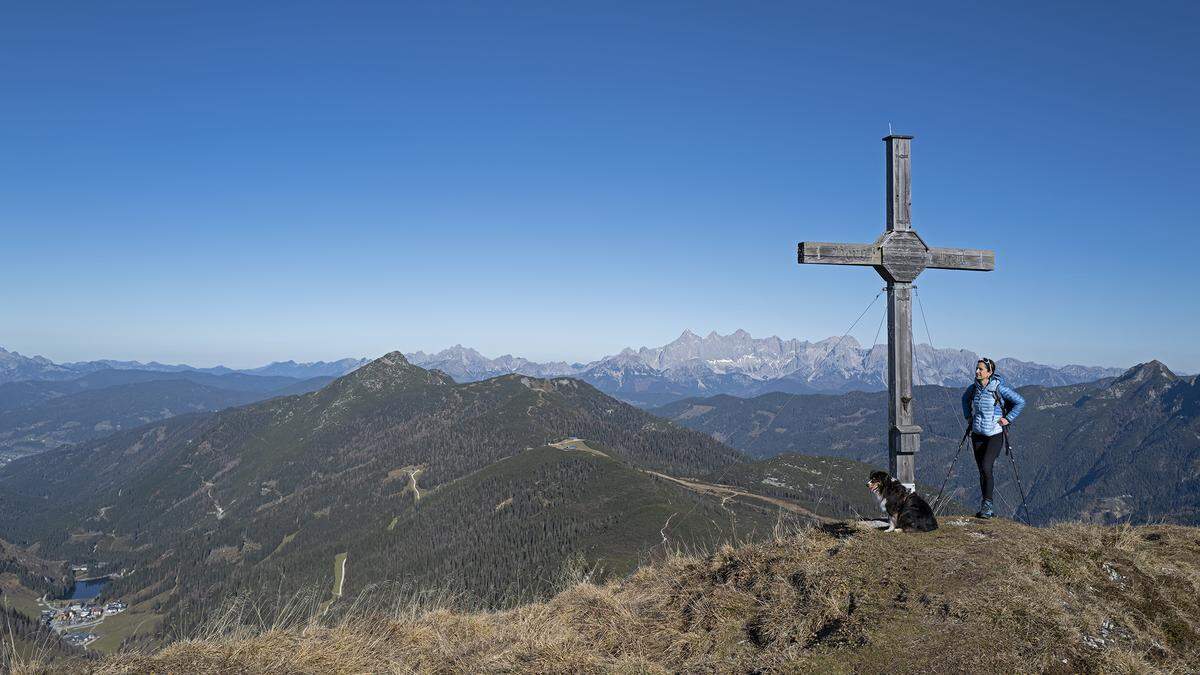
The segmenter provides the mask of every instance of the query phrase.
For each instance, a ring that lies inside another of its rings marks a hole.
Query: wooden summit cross
[[[910,213],[911,204],[910,149],[912,136],[890,134],[882,139],[886,142],[887,220],[885,232],[872,244],[800,242],[798,246],[798,262],[802,264],[827,264],[872,266],[887,281],[888,316],[889,466],[892,475],[911,488],[915,486],[915,453],[919,450],[921,428],[914,423],[912,388],[912,293],[914,280],[925,268],[988,271],[994,270],[995,256],[992,250],[949,248],[930,248],[912,228]]]

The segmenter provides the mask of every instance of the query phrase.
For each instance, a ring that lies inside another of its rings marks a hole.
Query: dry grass
[[[1036,530],[1006,521],[960,521],[929,535],[885,534],[848,525],[798,531],[764,544],[727,547],[709,556],[671,556],[617,582],[594,586],[580,567],[570,577],[579,581],[547,601],[498,612],[468,611],[456,597],[407,593],[389,608],[361,605],[335,620],[305,617],[299,602],[292,618],[248,631],[242,616],[196,639],[174,643],[153,654],[120,655],[79,667],[92,673],[171,672],[204,673],[619,672],[1062,672],[1194,672],[1200,644],[1200,530],[1168,526],[1116,527],[1069,525]]]

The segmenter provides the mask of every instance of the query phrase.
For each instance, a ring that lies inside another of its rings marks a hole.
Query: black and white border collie
[[[938,526],[934,513],[926,500],[914,491],[910,492],[903,484],[883,471],[875,471],[870,475],[867,485],[878,500],[881,510],[887,514],[889,519],[889,526],[886,532],[910,530],[925,532],[936,530]]]

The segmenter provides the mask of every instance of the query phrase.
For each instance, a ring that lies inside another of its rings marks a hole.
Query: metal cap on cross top
[[[892,475],[911,488],[915,485],[915,454],[919,451],[921,428],[914,423],[912,331],[912,282],[927,268],[981,271],[992,271],[995,267],[995,254],[992,250],[929,247],[911,226],[911,135],[890,134],[882,139],[886,145],[886,220],[884,232],[872,244],[812,242],[800,242],[798,246],[798,262],[802,264],[827,264],[872,266],[887,283],[888,311],[889,469]]]

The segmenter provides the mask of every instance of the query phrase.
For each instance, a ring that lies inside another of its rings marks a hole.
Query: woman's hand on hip
[[[1006,426],[1010,424],[1010,423],[1006,418],[1002,417],[998,420],[998,423],[1002,426]]]

